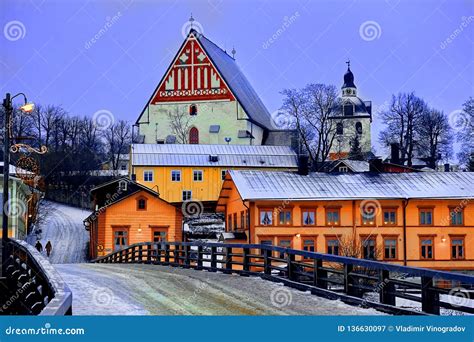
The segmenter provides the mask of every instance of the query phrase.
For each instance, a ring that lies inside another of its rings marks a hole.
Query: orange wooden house
[[[94,207],[94,211],[89,217],[85,219],[84,224],[90,235],[90,241],[89,254],[92,259],[123,248],[134,243],[145,242],[176,241],[182,241],[182,214],[180,208],[177,208],[161,198],[158,193],[126,178],[122,178],[101,185],[91,190]]]
[[[308,175],[286,172],[233,171],[227,175],[220,194],[217,210],[225,213],[228,242],[232,242],[232,235],[241,236],[245,232],[246,242],[269,244],[303,250],[382,260],[403,265],[441,269],[474,270],[474,173],[441,173],[431,172],[409,173],[371,173],[339,174],[313,173]],[[348,254],[348,243],[358,249],[356,254],[352,249]]]

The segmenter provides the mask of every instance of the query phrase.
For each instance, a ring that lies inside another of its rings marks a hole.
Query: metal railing
[[[5,276],[0,285],[2,287],[1,308],[0,314],[33,315],[72,315],[72,293],[67,285],[46,258],[37,252],[35,248],[24,241],[9,239],[6,245],[9,257],[6,262],[5,267]]]
[[[288,286],[303,290],[309,290],[314,294],[332,299],[339,299],[350,304],[371,307],[394,314],[441,314],[441,308],[449,310],[474,314],[474,277],[464,274],[395,265],[383,262],[284,248],[270,245],[250,244],[236,244],[185,242],[167,242],[151,243],[147,242],[133,245],[94,260],[97,263],[144,263],[222,272],[227,273],[237,273],[243,275],[255,275],[271,281],[282,282]],[[405,305],[408,301],[416,305]]]

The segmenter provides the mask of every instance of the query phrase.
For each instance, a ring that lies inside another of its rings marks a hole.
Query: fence
[[[340,299],[346,303],[371,307],[394,314],[441,314],[441,308],[457,312],[474,313],[474,277],[468,275],[395,265],[382,262],[290,249],[270,245],[248,244],[232,244],[189,242],[160,242],[158,243],[141,243],[130,246],[93,261],[99,263],[144,263],[188,268],[246,275],[256,275],[268,280],[282,282],[288,286],[303,290],[309,290],[314,294],[332,299]],[[420,303],[418,308],[404,305],[405,301]]]
[[[8,291],[2,291],[1,302],[1,314],[32,315],[72,315],[72,293],[52,265],[30,245],[23,241],[9,239],[6,244],[9,256],[5,264],[5,278],[0,285],[5,286]]]

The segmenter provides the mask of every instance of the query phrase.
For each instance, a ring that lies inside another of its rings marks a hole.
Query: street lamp
[[[3,170],[3,192],[2,215],[2,254],[1,252],[2,259],[1,275],[3,276],[5,271],[6,261],[8,258],[7,246],[8,238],[8,215],[7,210],[9,198],[9,177],[10,155],[10,139],[12,136],[12,129],[13,123],[12,119],[13,109],[13,99],[19,96],[24,97],[24,105],[20,107],[21,112],[30,113],[34,110],[34,103],[28,103],[27,99],[24,93],[19,93],[13,96],[9,93],[7,93],[3,101],[4,113],[4,147]]]

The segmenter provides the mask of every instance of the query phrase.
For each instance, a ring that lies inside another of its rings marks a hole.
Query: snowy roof
[[[266,167],[273,168],[277,167],[288,168],[297,168],[297,155],[289,146],[266,146],[244,145],[218,145],[184,144],[132,144],[132,166],[152,166],[156,165],[173,166],[223,166],[234,167],[238,166],[245,167]],[[217,156],[217,161],[212,161],[210,156]]]
[[[370,100],[366,102],[356,96],[349,96],[347,97],[343,97],[340,103],[339,102],[334,106],[332,114],[333,117],[337,117],[344,116],[343,111],[343,106],[347,104],[354,104],[354,116],[371,116],[370,109],[369,109],[371,105]]]
[[[362,161],[346,159],[345,160],[341,160],[332,167],[330,171],[332,171],[342,163],[343,164],[349,168],[352,172],[368,172],[370,169],[369,163],[366,161]]]
[[[373,198],[381,199],[398,198],[474,198],[474,172],[457,173],[453,172],[387,173],[347,173],[341,174],[311,173],[305,176],[290,172],[256,171],[242,171],[230,170],[229,174],[234,182],[243,200],[260,199],[326,200],[362,199]]]
[[[275,130],[275,128],[271,126],[272,119],[270,114],[258,95],[237,64],[234,58],[231,57],[223,50],[214,43],[201,34],[197,33],[197,38],[221,75],[225,80],[232,92],[237,98],[246,112],[252,120],[261,126],[271,130]]]

